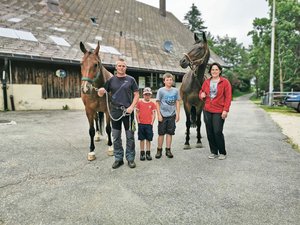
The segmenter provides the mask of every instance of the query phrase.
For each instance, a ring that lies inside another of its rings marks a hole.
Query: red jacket
[[[230,104],[231,106],[232,94],[232,90],[230,82],[225,78],[221,76],[220,75],[220,79],[218,83],[217,90],[217,95],[215,98],[211,99],[209,93],[210,95],[210,82],[211,78],[206,80],[205,80],[199,93],[199,97],[202,101],[200,94],[205,91],[206,97],[204,100],[205,101],[204,110],[209,112],[216,113],[221,113],[225,111],[229,112]]]

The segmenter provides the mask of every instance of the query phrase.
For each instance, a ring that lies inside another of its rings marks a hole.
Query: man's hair
[[[126,59],[120,58],[116,61],[116,66],[118,63],[119,62],[123,62],[127,65],[126,61],[124,60]]]
[[[174,82],[174,76],[170,73],[165,73],[163,76],[163,81],[167,78],[172,78]]]

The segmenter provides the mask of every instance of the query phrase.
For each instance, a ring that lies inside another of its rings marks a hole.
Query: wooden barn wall
[[[11,65],[12,73],[12,82],[15,84],[38,84],[42,85],[42,98],[46,99],[49,98],[76,98],[80,97],[80,89],[81,79],[80,66],[70,65],[53,65],[45,63],[41,63],[37,62],[36,63],[30,62],[24,62],[12,61]],[[64,78],[57,77],[55,74],[57,69],[62,69],[66,71],[66,77]]]

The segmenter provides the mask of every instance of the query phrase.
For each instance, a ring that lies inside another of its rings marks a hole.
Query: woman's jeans
[[[205,111],[203,111],[204,115],[204,120],[206,127],[206,131],[211,153],[214,154],[218,155],[218,153],[225,155],[226,155],[225,144],[225,142],[223,132],[223,128],[225,120],[221,118],[221,113],[213,113]]]

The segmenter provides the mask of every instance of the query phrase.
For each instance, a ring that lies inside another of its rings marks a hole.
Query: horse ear
[[[207,41],[205,32],[202,32],[203,41],[206,43]]]
[[[81,41],[80,43],[80,47],[81,51],[85,54],[87,51],[83,43]]]
[[[99,42],[98,40],[97,46],[94,52],[95,55],[98,55],[100,47]]]
[[[194,32],[194,37],[195,43],[201,42],[200,41],[198,35],[195,33]]]

